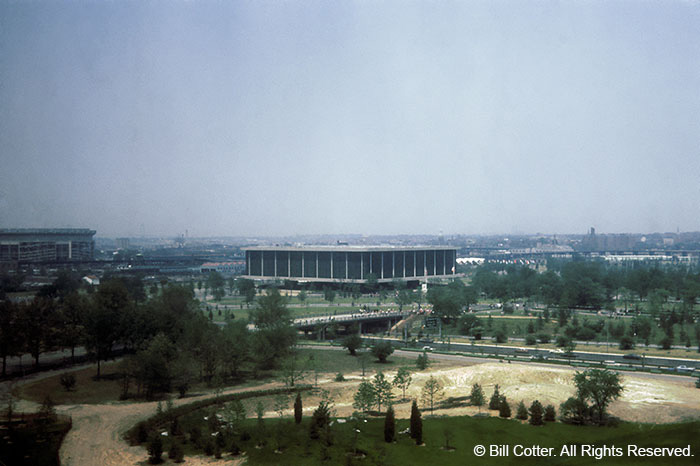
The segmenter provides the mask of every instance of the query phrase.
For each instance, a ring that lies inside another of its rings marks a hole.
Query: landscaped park
[[[421,341],[436,338],[499,343],[525,348],[567,349],[592,330],[596,335],[591,341],[611,352],[694,358],[698,353],[693,343],[696,313],[687,296],[680,300],[668,297],[653,311],[648,299],[635,298],[627,307],[640,312],[624,313],[621,300],[614,299],[615,316],[578,303],[565,311],[541,298],[504,300],[512,309],[502,309],[482,287],[474,304],[470,297],[480,279],[475,274],[462,281],[432,286],[419,305],[440,319],[440,336],[421,317],[412,319],[400,334],[409,339],[396,348],[382,331],[370,339],[360,339],[353,326],[334,325],[323,332],[300,333],[288,324],[298,314],[314,307],[364,309],[379,306],[417,308],[416,290],[384,289],[354,295],[339,290],[332,300],[327,290],[308,290],[300,303],[299,290],[255,289],[254,299],[246,303],[243,288],[217,300],[187,284],[165,284],[142,294],[117,278],[104,284],[95,294],[45,297],[26,305],[66,313],[74,306],[80,310],[82,335],[79,341],[93,354],[94,362],[36,374],[2,384],[14,423],[8,422],[3,456],[19,449],[18,431],[28,435],[23,448],[34,451],[33,442],[47,446],[47,459],[23,458],[19,464],[175,464],[499,464],[590,464],[594,457],[568,453],[570,445],[624,448],[625,455],[606,456],[603,464],[668,464],[669,457],[630,458],[626,448],[700,448],[700,407],[696,375],[645,370],[623,371],[601,365],[573,366],[570,361],[554,361],[424,350]],[[558,455],[546,459],[514,455],[515,446],[551,448]],[[477,455],[475,447],[509,444],[508,456]],[[692,456],[673,457],[674,464],[697,464]],[[631,328],[637,330],[630,349],[622,349]],[[674,340],[668,349],[655,342],[672,336]],[[112,354],[115,345],[122,345],[124,356],[115,358]],[[644,318],[653,326],[645,339]],[[681,332],[692,344],[684,346]],[[410,292],[414,301],[399,296]],[[57,431],[54,442],[46,434]],[[22,315],[19,305],[10,311]],[[598,341],[603,332],[610,341]],[[535,334],[534,345],[525,340]]]

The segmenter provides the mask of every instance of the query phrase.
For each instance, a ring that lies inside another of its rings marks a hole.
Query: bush
[[[493,410],[498,410],[500,407],[501,401],[501,397],[499,393],[499,387],[497,383],[494,388],[494,392],[489,402],[488,409]]]
[[[384,438],[385,442],[390,443],[394,441],[395,435],[395,419],[393,407],[389,405],[386,415],[385,419],[384,432]]]
[[[158,464],[162,462],[162,458],[163,448],[162,440],[160,434],[156,433],[151,437],[147,450],[149,455],[149,463],[154,464]]]
[[[528,334],[525,339],[526,346],[527,345],[534,345],[537,343],[537,339],[534,335],[530,334]]]
[[[334,380],[337,382],[341,382],[346,380],[341,372],[338,372],[336,375]]]
[[[184,451],[182,446],[179,441],[173,441],[169,450],[168,457],[177,463],[183,462],[184,458]]]
[[[521,402],[517,405],[516,418],[520,420],[527,420],[528,418],[528,411],[523,401],[519,401]]]
[[[624,350],[629,350],[634,348],[635,346],[634,341],[631,337],[626,335],[621,338],[619,344],[619,349]]]
[[[590,412],[589,408],[585,401],[575,397],[571,397],[560,405],[560,415],[562,422],[578,425],[581,425],[585,423],[589,416]]]
[[[509,418],[511,415],[511,410],[505,396],[501,396],[499,407],[499,416],[503,418]]]
[[[556,340],[556,346],[559,347],[565,347],[569,345],[571,341],[571,339],[563,335],[559,335]]]
[[[541,404],[537,399],[531,405],[529,412],[529,424],[537,426],[544,424],[543,415],[543,408]]]
[[[545,344],[550,342],[551,341],[551,337],[549,334],[545,333],[541,333],[537,335],[540,342],[541,343]]]
[[[419,355],[416,361],[416,365],[419,370],[425,370],[429,365],[429,361],[427,353],[424,352],[423,354]]]
[[[73,374],[63,373],[60,378],[60,382],[63,387],[68,392],[72,391],[75,387],[76,383],[76,378]]]
[[[556,419],[556,411],[554,406],[550,404],[545,408],[544,415],[544,421],[549,422],[554,422]]]
[[[411,409],[410,426],[410,432],[411,438],[414,438],[417,446],[422,444],[422,423],[421,414],[418,408],[416,400],[413,400]]]
[[[385,363],[388,356],[394,352],[394,348],[390,342],[381,342],[376,344],[376,345],[372,347],[372,353],[381,363]]]
[[[302,402],[301,397],[299,392],[298,391],[294,404],[294,414],[295,422],[296,424],[300,424],[302,420],[303,409],[302,408]]]

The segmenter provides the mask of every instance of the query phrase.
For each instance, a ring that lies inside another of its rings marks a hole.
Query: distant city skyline
[[[297,2],[0,2],[2,77],[0,100],[0,227],[90,227],[104,237],[141,236],[286,236],[312,234],[417,234],[472,235],[553,234],[618,233],[700,231],[700,1],[533,2],[501,1],[427,2],[328,2],[309,0]]]

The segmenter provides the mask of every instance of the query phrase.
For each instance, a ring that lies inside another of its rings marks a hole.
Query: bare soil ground
[[[547,365],[517,363],[475,362],[455,357],[444,356],[449,364],[413,374],[413,381],[406,394],[408,399],[419,398],[422,386],[430,375],[440,378],[445,386],[445,397],[461,397],[469,395],[473,383],[482,384],[487,401],[496,383],[513,405],[522,399],[528,406],[535,398],[544,404],[558,405],[574,393],[573,379],[574,369]],[[135,423],[155,413],[157,403],[114,402],[105,404],[84,404],[60,406],[56,411],[72,416],[73,427],[66,437],[60,451],[61,463],[66,466],[99,465],[109,466],[146,464],[146,450],[142,447],[131,447],[123,441],[122,434]],[[610,412],[624,420],[663,423],[700,417],[700,397],[692,378],[650,374],[623,374],[624,392],[622,397],[611,405]],[[319,379],[319,385],[330,393],[334,400],[335,414],[340,417],[352,413],[353,396],[361,380],[361,375],[358,371],[346,375],[346,382],[333,382],[334,374],[326,374]],[[231,464],[230,460],[224,461],[202,456],[186,458],[186,465],[216,465]],[[478,413],[479,409],[470,406],[436,410],[435,415],[466,415]],[[319,400],[317,395],[306,395],[303,400],[305,414],[310,414]],[[33,411],[39,408],[36,403],[19,400],[14,408],[18,411]],[[396,403],[397,417],[409,418],[410,402]],[[213,396],[212,392],[200,396],[175,401],[175,405]],[[274,386],[278,384],[231,390],[224,393]],[[272,409],[271,400],[267,400],[270,407],[266,415],[270,417],[277,416]],[[31,377],[31,381],[55,374],[49,373]],[[8,393],[9,385],[1,384],[4,393]],[[393,378],[396,367],[385,374]],[[251,416],[254,411],[251,404],[247,410]],[[394,394],[401,396],[397,389]]]

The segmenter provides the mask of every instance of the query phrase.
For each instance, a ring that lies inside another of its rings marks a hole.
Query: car
[[[680,365],[675,368],[676,372],[686,372],[686,373],[695,371],[693,370],[695,369],[684,365]]]
[[[612,360],[607,360],[602,363],[606,366],[617,366],[619,365],[616,361]]]
[[[624,354],[623,357],[625,359],[641,360],[641,356],[637,354],[631,353],[627,354]]]
[[[430,346],[424,346],[422,350],[425,352],[429,352],[433,351],[433,348]]]
[[[532,355],[531,357],[530,355],[530,360],[535,361],[544,361],[549,359],[548,356],[544,355]]]

